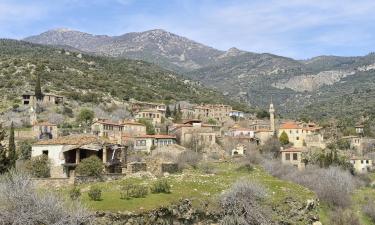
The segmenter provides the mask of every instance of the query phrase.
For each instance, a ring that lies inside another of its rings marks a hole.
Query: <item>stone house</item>
[[[35,123],[32,127],[32,132],[34,137],[38,140],[46,139],[50,139],[57,138],[58,136],[58,126],[55,124],[54,124],[47,122],[38,122],[40,123]]]
[[[134,135],[132,136],[145,135],[146,133],[146,127],[144,124],[132,121],[125,121],[122,123],[123,129],[123,135]]]
[[[280,152],[281,152],[281,156],[282,164],[291,165],[295,166],[296,167],[301,170],[305,168],[305,164],[303,161],[302,155],[306,150],[303,148],[297,148],[294,147],[286,149],[281,149]]]
[[[246,149],[244,145],[240,145],[240,144],[235,147],[237,148],[235,148],[231,151],[231,155],[233,156],[240,155],[244,155],[246,153]]]
[[[124,128],[122,124],[118,122],[115,122],[104,119],[95,119],[91,126],[91,131],[93,135],[100,137],[106,138],[113,141],[120,140],[123,132]]]
[[[186,121],[186,122],[182,124],[174,124],[169,127],[169,134],[176,136],[178,143],[184,146],[189,146],[194,142],[195,144],[203,147],[207,147],[215,144],[216,142],[217,131],[215,131],[216,126],[204,124],[199,120]]]
[[[299,147],[299,148],[307,145],[306,141],[306,137],[309,135],[313,135],[318,134],[321,129],[322,128],[313,123],[300,123],[293,121],[289,121],[282,124],[281,125],[278,131],[278,136],[279,138],[284,131],[288,136],[290,144],[292,142],[294,147]]]
[[[132,99],[130,102],[131,111],[136,112],[142,111],[144,110],[148,110],[150,109],[158,111],[163,115],[165,115],[166,109],[166,105],[162,103],[158,103],[146,102],[139,101]]]
[[[142,119],[146,119],[151,121],[153,125],[160,124],[162,123],[162,118],[163,118],[165,114],[162,114],[159,110],[151,109],[145,109],[147,110],[142,110],[137,113],[135,117],[137,120]]]
[[[244,112],[236,110],[232,110],[229,114],[230,117],[244,118]]]
[[[65,178],[75,176],[75,167],[84,159],[94,155],[98,156],[104,163],[107,172],[121,172],[121,168],[126,166],[126,147],[93,135],[71,135],[48,140],[42,140],[36,143],[32,147],[32,151],[31,156],[34,157],[42,155],[47,155],[51,163],[51,178]]]
[[[171,135],[164,135],[158,134],[156,135],[145,135],[134,137],[134,146],[133,146],[135,151],[143,151],[149,153],[151,153],[152,150],[160,148],[164,146],[167,146],[176,144],[176,137]]]
[[[366,173],[372,170],[373,168],[373,163],[371,159],[363,157],[352,157],[350,160],[350,162],[353,166],[354,170],[358,173]]]
[[[249,128],[245,128],[241,127],[237,124],[235,125],[227,131],[225,135],[227,136],[236,137],[242,136],[246,137],[250,137],[254,138],[255,136],[255,131]]]
[[[46,105],[62,105],[64,101],[64,98],[61,96],[56,95],[52,94],[44,94],[42,99],[38,101],[35,95],[35,94],[30,93],[26,93],[22,95],[22,104],[25,105],[30,105],[32,106],[36,104],[36,103],[40,103]]]
[[[268,140],[274,136],[274,132],[272,130],[268,129],[259,129],[255,131],[255,137],[257,140],[258,144],[263,145],[268,141],[266,140]]]

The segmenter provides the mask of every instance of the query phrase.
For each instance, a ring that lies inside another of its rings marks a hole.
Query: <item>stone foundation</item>
[[[134,173],[147,171],[147,164],[143,162],[135,162],[127,164],[127,173],[131,174]]]

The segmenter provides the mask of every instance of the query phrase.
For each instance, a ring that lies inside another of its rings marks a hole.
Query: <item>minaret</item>
[[[271,96],[271,101],[269,109],[270,117],[270,127],[273,134],[277,133],[276,132],[275,125],[275,114],[274,116],[275,110],[272,102],[272,98]]]
[[[35,125],[37,122],[37,115],[33,107],[30,107],[30,123],[31,125]]]

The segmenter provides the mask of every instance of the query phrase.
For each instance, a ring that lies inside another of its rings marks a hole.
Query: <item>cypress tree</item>
[[[175,105],[174,107],[173,116],[176,116],[177,114],[177,106]]]
[[[1,174],[7,171],[8,163],[8,161],[6,156],[6,152],[5,145],[4,147],[1,143],[4,140],[5,136],[5,131],[6,130],[2,129],[2,125],[0,124],[0,174]]]
[[[40,76],[39,73],[37,76],[35,88],[35,96],[37,100],[42,100],[43,98],[43,94],[41,89],[41,85]]]
[[[9,137],[8,157],[8,159],[9,167],[13,167],[14,169],[16,162],[17,158],[16,149],[15,140],[14,129],[14,125],[12,121],[11,125]]]
[[[166,110],[166,116],[167,118],[171,117],[171,111],[169,105],[167,105]]]
[[[279,140],[282,145],[286,145],[289,144],[289,138],[286,132],[284,131],[283,131],[279,138]]]

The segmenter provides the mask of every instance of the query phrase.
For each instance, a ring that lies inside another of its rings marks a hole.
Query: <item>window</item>
[[[137,140],[136,143],[137,146],[146,146],[146,140]]]
[[[361,160],[361,164],[363,164],[363,160]]]
[[[290,153],[286,153],[285,155],[285,159],[288,160],[290,160]]]
[[[366,160],[366,164],[369,164],[369,160]]]
[[[293,160],[297,160],[298,158],[298,154],[297,153],[293,153]]]
[[[299,137],[296,137],[297,142],[299,139]]]
[[[43,149],[42,154],[48,156],[48,150],[44,150]]]

